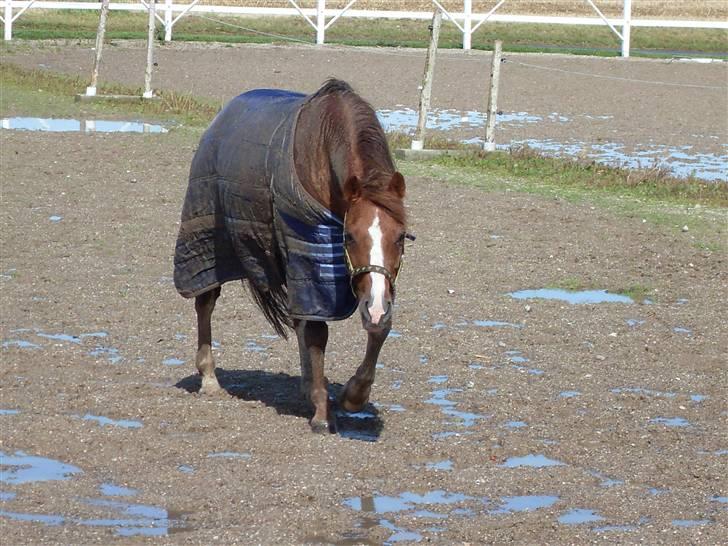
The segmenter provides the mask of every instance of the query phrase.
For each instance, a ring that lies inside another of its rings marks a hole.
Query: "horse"
[[[317,434],[335,430],[335,418],[328,401],[328,381],[323,372],[329,321],[348,319],[357,309],[368,340],[363,360],[344,387],[339,398],[340,407],[349,412],[359,412],[369,400],[378,355],[391,329],[396,278],[402,265],[405,239],[409,238],[405,205],[405,179],[396,169],[383,130],[372,107],[344,81],[330,78],[313,94],[271,89],[255,89],[235,97],[221,110],[204,133],[193,157],[175,250],[174,279],[177,291],[186,298],[194,298],[198,339],[195,364],[201,378],[201,394],[220,392],[211,345],[211,317],[223,284],[233,280],[242,280],[273,329],[286,339],[289,328],[296,332],[301,370],[300,392],[314,408],[309,427]]]

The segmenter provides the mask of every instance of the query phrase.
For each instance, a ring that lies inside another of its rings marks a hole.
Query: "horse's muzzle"
[[[384,313],[375,320],[372,316],[369,310],[370,301],[362,299],[359,304],[359,309],[364,329],[371,333],[379,333],[391,327],[393,306],[391,300],[386,300]]]

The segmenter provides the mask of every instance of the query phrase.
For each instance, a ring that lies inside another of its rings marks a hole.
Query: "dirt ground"
[[[0,446],[0,530],[3,544],[294,544],[471,543],[567,544],[580,543],[721,544],[728,535],[726,320],[726,254],[697,247],[694,233],[608,212],[597,205],[507,191],[490,192],[409,176],[408,206],[417,240],[407,251],[407,263],[399,282],[394,334],[383,349],[370,407],[362,415],[339,414],[337,435],[317,436],[308,431],[309,408],[297,397],[299,371],[295,341],[276,338],[240,285],[226,285],[212,321],[219,375],[227,395],[201,398],[194,370],[195,328],[193,304],[177,295],[171,281],[173,250],[189,164],[196,143],[185,131],[156,135],[0,132],[2,187]],[[420,57],[334,49],[263,47],[175,49],[160,50],[157,86],[225,99],[248,87],[275,86],[312,90],[329,74],[347,79],[378,107],[415,103]],[[584,123],[585,134],[615,131],[635,139],[650,135],[711,144],[710,134],[725,140],[725,97],[706,89],[644,85],[633,95],[617,79],[589,85],[575,77],[540,79],[544,71],[522,73],[517,93],[506,93],[504,111],[614,113],[609,129]],[[640,79],[724,85],[726,66],[542,56],[538,63]],[[326,371],[336,394],[362,358],[365,338],[356,319],[332,324]],[[639,285],[634,303],[571,304],[556,300],[512,298],[508,293],[562,284],[570,279],[615,292]],[[454,79],[436,84],[435,102],[463,109],[480,93],[488,64],[455,59],[441,65]],[[87,73],[92,53],[80,48],[9,51],[4,60],[71,73]],[[110,48],[105,77],[128,83],[142,80],[140,50]]]

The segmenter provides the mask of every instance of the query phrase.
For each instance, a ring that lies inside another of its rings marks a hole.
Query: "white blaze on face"
[[[368,310],[373,324],[378,324],[381,318],[385,313],[385,300],[386,280],[384,274],[371,272],[370,274],[371,282],[371,289]],[[384,258],[382,244],[382,232],[380,226],[379,215],[379,211],[377,211],[368,232],[372,242],[370,253],[370,264],[384,267]]]

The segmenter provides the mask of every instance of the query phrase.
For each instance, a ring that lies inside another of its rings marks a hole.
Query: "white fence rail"
[[[631,27],[687,28],[700,29],[728,29],[728,21],[665,20],[659,19],[633,19],[631,13],[632,0],[623,0],[623,12],[620,18],[606,17],[593,0],[584,0],[596,13],[596,17],[519,15],[507,14],[498,14],[497,10],[508,0],[501,0],[488,13],[473,13],[472,0],[463,0],[463,10],[459,12],[445,11],[439,0],[433,0],[433,6],[443,10],[444,17],[458,28],[463,36],[463,49],[470,49],[472,34],[483,24],[488,22],[607,26],[613,31],[621,43],[622,56],[629,57],[630,51]],[[165,41],[171,41],[173,27],[183,16],[191,14],[204,14],[264,16],[301,16],[316,30],[316,44],[325,44],[325,31],[342,17],[354,18],[428,20],[432,18],[432,11],[409,11],[363,10],[352,9],[357,0],[350,0],[343,9],[326,9],[326,0],[317,0],[316,8],[302,9],[295,0],[289,0],[290,8],[275,8],[232,6],[220,6],[200,4],[200,0],[193,0],[189,3],[175,3],[171,0],[164,0],[157,4],[156,17],[165,29]],[[12,23],[29,9],[48,9],[99,10],[102,2],[81,2],[18,0],[0,0],[4,5],[4,14],[0,19],[4,24],[4,40],[12,40]],[[138,3],[110,3],[110,9],[117,11],[148,11],[149,3],[142,0]]]

